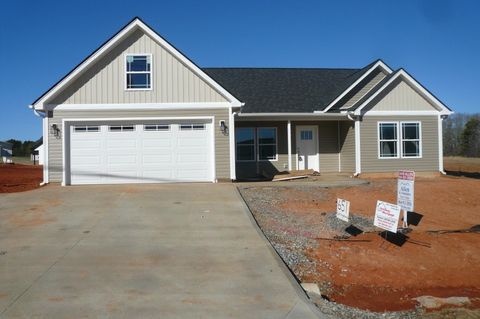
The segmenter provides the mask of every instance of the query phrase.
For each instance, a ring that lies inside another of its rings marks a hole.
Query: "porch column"
[[[355,139],[355,166],[355,175],[357,175],[361,173],[361,155],[360,136],[360,119],[356,118],[354,123]]]
[[[291,122],[292,121],[288,120],[287,125],[287,132],[288,150],[288,170],[291,171],[292,169],[292,154],[291,147],[292,149],[291,132]]]

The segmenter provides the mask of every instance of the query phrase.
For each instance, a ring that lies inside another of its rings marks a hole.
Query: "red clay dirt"
[[[432,233],[427,231],[446,230],[461,230],[480,224],[480,179],[445,176],[428,178],[417,178],[415,182],[415,210],[424,216],[418,226],[409,226],[414,230],[408,236],[407,242],[400,247],[386,241],[376,233],[365,233],[351,238],[347,241],[325,240],[318,240],[318,248],[308,248],[304,253],[312,260],[317,260],[317,272],[304,278],[299,278],[303,282],[332,283],[330,291],[324,292],[330,299],[350,306],[373,311],[391,311],[413,309],[416,303],[412,298],[427,295],[438,297],[461,296],[470,297],[472,301],[471,308],[480,308],[480,233]],[[308,225],[315,219],[321,219],[321,213],[335,211],[335,198],[344,198],[351,202],[351,214],[367,216],[373,218],[377,199],[396,203],[396,179],[371,179],[369,185],[328,189],[319,193],[285,188],[279,195],[283,199],[280,209],[289,211],[300,224]],[[321,237],[334,237],[326,232]]]
[[[36,166],[32,165],[12,164],[0,164],[0,193],[7,193],[20,192],[35,189],[39,187],[43,177],[42,171],[43,167],[38,165]]]

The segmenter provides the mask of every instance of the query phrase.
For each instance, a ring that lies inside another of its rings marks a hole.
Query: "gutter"
[[[345,114],[337,113],[241,113],[241,112],[236,115],[239,117],[270,117],[274,116],[279,117],[303,116],[310,117],[308,116],[315,117],[336,117],[336,118],[345,116]]]
[[[43,149],[45,153],[47,149],[46,143],[48,143],[48,136],[45,136],[45,126],[46,112],[37,111],[33,106],[34,105],[29,105],[28,107],[33,110],[34,114],[42,119],[42,123],[43,127],[42,131],[43,141],[44,146]],[[48,182],[45,177],[48,172],[45,171],[45,166],[47,166],[47,158],[44,153],[44,174],[43,181],[38,185],[43,186],[49,183]]]

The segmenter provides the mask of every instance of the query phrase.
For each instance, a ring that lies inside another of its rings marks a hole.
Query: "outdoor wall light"
[[[228,132],[228,127],[227,127],[225,122],[224,120],[220,120],[219,123],[220,129],[223,134],[227,134]]]
[[[60,129],[59,129],[57,124],[52,124],[51,127],[51,133],[56,137],[58,137],[60,133]]]

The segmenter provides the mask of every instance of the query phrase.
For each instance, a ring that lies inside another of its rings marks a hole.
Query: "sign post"
[[[397,205],[400,206],[403,211],[403,227],[408,227],[407,212],[414,210],[414,189],[415,171],[399,171],[397,186]]]
[[[374,225],[378,227],[394,233],[397,233],[398,221],[400,214],[400,210],[401,210],[400,206],[385,202],[381,201],[377,201],[375,216],[374,221]]]
[[[349,212],[350,202],[346,200],[337,198],[337,204],[336,217],[343,221],[348,222],[349,220]]]

